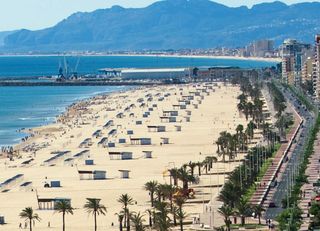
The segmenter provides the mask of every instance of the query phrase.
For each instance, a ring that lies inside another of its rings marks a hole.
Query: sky
[[[81,11],[84,12],[89,12],[98,9],[110,7],[114,5],[119,5],[125,7],[144,7],[156,1],[157,0],[0,0],[1,5],[0,8],[0,31],[6,31],[20,29],[28,29],[33,30],[40,29],[52,26],[67,17],[73,13]],[[246,5],[250,7],[255,4],[262,2],[271,2],[274,0],[217,0],[215,1],[230,6],[235,6]],[[301,2],[305,2],[305,0],[283,0],[284,3],[291,4]]]

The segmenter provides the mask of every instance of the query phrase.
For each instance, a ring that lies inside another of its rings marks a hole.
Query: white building
[[[100,72],[104,73],[107,77],[119,77],[123,79],[147,79],[145,78],[152,79],[169,79],[180,78],[189,77],[190,75],[190,69],[188,68],[147,68],[143,69],[133,68],[124,69],[118,68],[114,69],[106,68],[105,69],[101,69]]]

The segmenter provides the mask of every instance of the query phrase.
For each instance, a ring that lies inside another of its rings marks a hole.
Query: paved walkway
[[[288,141],[287,143],[283,143],[280,147],[272,161],[272,163],[261,180],[260,179],[259,185],[256,190],[251,199],[250,198],[250,203],[254,205],[263,205],[264,207],[268,207],[270,202],[271,202],[275,192],[275,189],[271,187],[273,182],[276,180],[278,181],[279,173],[281,174],[283,169],[285,169],[285,164],[286,160],[291,154],[291,152],[294,148],[293,144],[296,136],[298,133],[303,121],[302,119],[294,109],[294,114],[293,112],[294,120],[294,124],[289,132],[286,137]]]
[[[303,219],[302,224],[300,228],[301,231],[307,231],[310,223],[311,221],[309,214],[309,210],[311,201],[313,196],[315,196],[313,184],[316,183],[319,178],[320,162],[319,163],[320,157],[320,133],[318,133],[316,139],[314,143],[314,151],[313,155],[309,158],[309,164],[306,170],[306,172],[308,183],[304,184],[301,189],[303,194],[299,206],[303,211],[303,216],[302,214]]]

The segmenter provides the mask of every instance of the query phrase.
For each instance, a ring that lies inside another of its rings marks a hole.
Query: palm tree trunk
[[[202,166],[198,165],[198,175],[201,176],[201,167]]]
[[[129,212],[128,210],[127,219],[127,231],[130,231],[130,219]]]
[[[183,231],[183,221],[184,220],[180,219],[180,231]]]
[[[65,231],[65,212],[63,212],[63,231]]]
[[[97,215],[95,211],[94,213],[94,225],[95,231],[97,231]]]
[[[183,181],[183,189],[188,190],[188,181]]]
[[[150,193],[151,205],[151,207],[154,207],[154,194],[152,193]]]
[[[178,184],[178,179],[175,175],[173,178],[174,181],[174,185],[177,186]]]
[[[124,228],[128,227],[127,226],[127,209],[125,205],[124,212]]]
[[[122,222],[121,220],[119,223],[119,231],[123,231]]]
[[[32,219],[29,219],[29,227],[30,231],[32,231]]]
[[[245,224],[245,217],[243,216],[241,216],[241,226],[244,226]]]

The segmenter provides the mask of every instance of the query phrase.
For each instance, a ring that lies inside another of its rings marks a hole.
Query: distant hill
[[[4,45],[4,41],[7,36],[17,31],[2,31],[4,32],[0,32],[0,47]]]
[[[145,8],[124,8],[117,6],[107,9],[103,9],[88,13],[76,13],[50,28],[35,31],[21,30],[6,36],[4,49],[16,51],[55,51],[78,50],[128,50],[151,49],[204,48],[227,46],[236,47],[245,45],[254,40],[267,38],[276,40],[277,45],[290,36],[307,42],[312,42],[315,33],[320,33],[320,3],[302,3],[289,6],[281,2],[265,3],[256,5],[249,9],[245,6],[233,8],[207,0],[163,0],[155,3]]]

